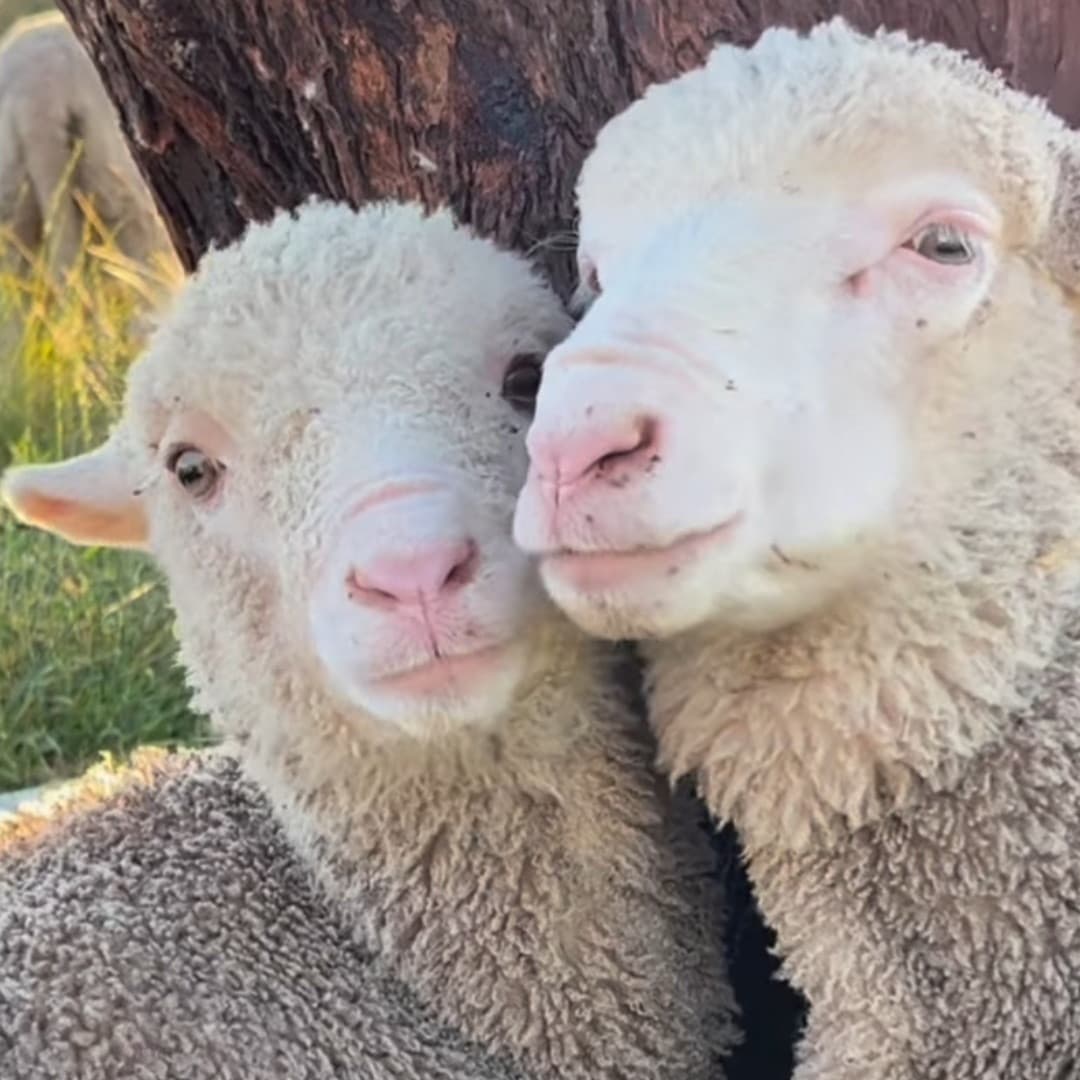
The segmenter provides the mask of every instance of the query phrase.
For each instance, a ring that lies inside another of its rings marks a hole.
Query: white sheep
[[[867,37],[834,20],[806,35],[771,29],[751,49],[718,46],[704,67],[651,90],[603,129],[580,177],[580,264],[595,300],[573,334],[549,355],[528,444],[532,465],[514,519],[518,544],[542,557],[542,578],[562,609],[595,634],[646,638],[651,716],[672,775],[694,774],[717,819],[738,827],[763,913],[776,930],[786,973],[811,1005],[796,1074],[799,1080],[1052,1080],[1080,1069],[1080,611],[1077,556],[1080,525],[1080,136],[969,57],[891,32]]]
[[[206,255],[194,280],[180,293],[130,377],[123,418],[105,446],[79,459],[9,472],[3,489],[19,517],[75,541],[149,549],[167,575],[185,664],[197,697],[270,800],[290,842],[374,961],[445,1023],[541,1077],[708,1077],[733,1038],[733,1007],[723,965],[719,892],[707,875],[707,840],[691,801],[672,797],[652,766],[654,743],[610,678],[613,655],[559,616],[511,538],[512,509],[527,466],[523,433],[539,379],[539,359],[570,327],[560,304],[523,261],[456,227],[450,215],[390,204],[365,210],[315,203],[250,229],[238,245]],[[87,968],[110,967],[109,944],[85,895],[77,906],[45,909],[36,932],[56,939],[77,919],[97,957]],[[44,993],[50,985],[0,955],[0,998]],[[111,1008],[84,982],[82,1008]],[[35,872],[23,870],[29,906],[39,900]],[[97,873],[70,859],[77,881]],[[3,867],[26,866],[20,850]]]
[[[156,254],[172,256],[171,242],[121,132],[116,112],[87,53],[62,15],[51,12],[18,19],[0,42],[0,222],[6,224],[25,253],[32,256],[48,238],[50,266],[59,274],[71,267],[80,246],[85,221],[75,194],[88,197],[103,225],[111,232],[122,253],[145,264]]]

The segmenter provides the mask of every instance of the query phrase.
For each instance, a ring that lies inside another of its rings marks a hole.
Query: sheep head
[[[175,302],[130,374],[122,420],[104,446],[72,461],[13,469],[5,479],[4,495],[20,518],[77,542],[144,548],[163,566],[178,615],[183,656],[206,707],[230,730],[243,735],[275,712],[352,724],[375,735],[425,734],[495,721],[528,676],[539,636],[552,626],[528,561],[510,540],[513,503],[526,471],[524,433],[544,354],[570,327],[561,305],[525,262],[458,228],[445,212],[426,217],[418,207],[382,205],[355,212],[342,205],[313,203],[251,228],[235,246],[210,252]]]
[[[549,355],[528,442],[532,465],[516,511],[515,536],[522,548],[540,555],[543,580],[558,604],[586,629],[603,636],[665,637],[711,620],[747,630],[785,626],[826,605],[870,573],[902,532],[962,526],[973,485],[985,493],[992,446],[1016,445],[1016,430],[994,442],[1003,425],[1038,427],[1037,411],[1019,417],[1017,380],[1027,356],[1059,348],[1058,368],[1070,365],[1066,292],[1080,283],[1080,174],[1077,140],[1040,102],[1011,90],[973,59],[895,33],[864,37],[836,19],[803,36],[787,29],[769,30],[749,49],[720,45],[704,67],[653,88],[603,129],[579,179],[581,293],[588,309],[572,334]]]

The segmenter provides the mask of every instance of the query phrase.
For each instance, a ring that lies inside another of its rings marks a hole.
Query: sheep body
[[[104,449],[69,464],[14,472],[4,488],[19,514],[82,542],[104,541],[150,547],[169,579],[184,663],[197,698],[273,807],[291,844],[378,970],[397,980],[439,1019],[537,1075],[567,1077],[710,1077],[735,1036],[721,941],[723,917],[695,804],[668,789],[653,767],[654,742],[614,683],[611,652],[556,616],[508,533],[514,493],[524,469],[523,424],[498,391],[508,359],[548,348],[569,326],[560,304],[524,263],[460,230],[446,212],[426,217],[415,207],[374,206],[357,214],[343,206],[311,205],[249,229],[238,246],[207,254],[130,375],[124,416]],[[386,672],[417,664],[416,620],[390,594],[366,588],[365,552],[396,555],[422,536],[468,527],[475,560],[426,631],[449,651],[494,638],[500,659],[482,685],[409,705],[389,704]],[[201,503],[187,495],[170,468],[176,448],[202,442],[223,459],[221,494]],[[364,674],[382,656],[376,678]]]
[[[171,757],[146,755],[118,776],[87,775],[65,794],[63,805],[40,815],[26,810],[0,829],[0,1073],[9,1080],[52,1080],[84,1078],[268,1080],[332,1078],[508,1078],[520,1076],[507,1064],[490,1060],[429,1017],[402,985],[377,973],[374,958],[355,943],[348,928],[317,893],[262,797],[227,756],[212,754]]]
[[[807,1027],[797,1051],[802,1077],[934,1077],[1051,1080],[1070,1075],[1080,1042],[1080,1007],[1078,1003],[1080,871],[1071,840],[1080,826],[1080,689],[1075,674],[1080,657],[1074,625],[1030,708],[1012,717],[1010,738],[977,754],[954,787],[924,797],[908,810],[843,836],[834,846],[793,853],[776,847],[762,848],[752,857],[755,888],[779,938],[786,973],[811,1002]]]
[[[103,224],[114,233],[119,248],[130,257],[146,263],[156,253],[167,255],[173,249],[151,197],[126,145],[114,108],[87,53],[59,12],[18,19],[0,43],[0,220],[10,225],[17,241],[29,255],[37,251],[45,238],[46,223],[51,227],[49,261],[59,273],[71,266],[79,247],[84,218],[73,196],[77,192],[91,199]]]
[[[1080,444],[1080,326],[1075,298],[1080,262],[1080,143],[1056,118],[966,57],[892,33],[865,38],[836,20],[806,35],[770,30],[750,50],[719,46],[704,68],[651,90],[603,131],[580,179],[582,264],[597,269],[602,291],[573,334],[549,356],[530,440],[537,470],[590,426],[589,410],[655,402],[661,438],[647,469],[624,460],[559,504],[561,535],[534,477],[518,506],[519,541],[545,556],[545,578],[566,611],[599,634],[646,636],[650,713],[670,773],[695,775],[717,819],[737,826],[763,913],[776,930],[785,973],[810,1001],[808,1029],[798,1049],[798,1080],[1051,1079],[1074,1075],[1080,1053],[1080,739],[1076,701]],[[964,222],[955,205],[990,225],[972,229],[976,257],[940,274],[900,246],[922,217]],[[581,549],[638,569],[580,586],[566,569]],[[676,550],[686,536],[705,537],[725,520],[738,524],[715,540]],[[813,440],[795,442],[806,417],[824,417]],[[565,524],[588,512],[587,545]]]

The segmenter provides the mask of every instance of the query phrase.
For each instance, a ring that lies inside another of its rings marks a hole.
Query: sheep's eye
[[[932,224],[916,234],[906,245],[923,257],[945,265],[967,265],[975,259],[975,251],[969,238],[955,227],[943,224]]]
[[[592,259],[579,251],[578,260],[578,284],[577,293],[588,293],[588,299],[596,299],[602,292],[597,265]]]
[[[504,374],[501,393],[503,398],[519,411],[531,413],[534,409],[536,399],[541,383],[543,357],[537,354],[520,354],[512,359]]]
[[[208,457],[204,452],[192,447],[182,447],[171,454],[167,465],[187,493],[196,498],[206,498],[216,487],[223,467]]]

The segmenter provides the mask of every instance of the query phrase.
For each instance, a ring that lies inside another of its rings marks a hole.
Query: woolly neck
[[[216,699],[246,771],[266,791],[291,843],[375,961],[471,1038],[509,1052],[542,1075],[581,1078],[654,1075],[657,1062],[676,1063],[681,1075],[705,1077],[733,1039],[731,994],[723,958],[718,884],[709,878],[713,858],[696,816],[654,770],[655,740],[616,686],[614,652],[556,619],[536,629],[536,665],[507,714],[487,730],[462,731],[430,741],[375,738],[370,722],[319,697],[309,681],[265,674],[228,697],[222,683],[206,684],[203,701]],[[273,687],[260,712],[250,712],[254,685]],[[198,648],[194,632],[184,638],[190,661]]]
[[[1073,319],[1054,288],[1023,278],[1012,283],[1012,317],[985,315],[924,402],[919,435],[923,452],[911,486],[920,496],[902,511],[892,543],[875,554],[872,571],[832,605],[793,625],[757,636],[711,624],[644,647],[651,720],[660,740],[662,764],[675,776],[694,774],[714,816],[737,827],[750,855],[766,846],[797,851],[831,842],[954,785],[979,751],[1007,735],[1009,714],[1027,699],[1053,655],[1064,618],[1077,605],[1080,579],[1080,389],[1075,370],[1076,338]],[[1002,338],[1014,347],[1002,356]]]

